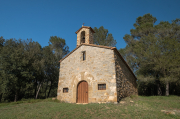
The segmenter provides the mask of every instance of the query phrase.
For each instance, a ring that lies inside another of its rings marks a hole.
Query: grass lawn
[[[117,118],[128,119],[133,118],[131,119],[137,118],[137,119],[141,118],[158,119],[168,119],[175,118],[180,119],[180,97],[176,96],[171,96],[167,97],[163,96],[152,96],[146,97],[140,96],[138,96],[133,97],[129,97],[122,100],[121,103],[117,104],[88,104],[84,105],[80,104],[72,104],[55,101],[50,100],[52,99],[38,100],[30,100],[8,103],[0,103],[0,119],[16,119],[14,118],[23,119],[30,119],[34,118],[38,119],[63,118],[75,118],[79,119],[84,118],[95,118],[110,119]],[[172,110],[175,114],[169,114]],[[160,110],[165,110],[169,112],[163,112]]]

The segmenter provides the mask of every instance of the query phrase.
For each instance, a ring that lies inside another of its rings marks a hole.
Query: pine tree
[[[124,39],[127,44],[126,48],[125,49],[121,49],[120,52],[121,52],[127,61],[134,70],[135,71],[139,81],[144,82],[153,83],[157,85],[157,94],[161,96],[162,92],[160,86],[160,85],[165,84],[166,86],[166,95],[169,95],[169,82],[175,82],[180,79],[178,77],[176,74],[180,69],[179,50],[180,43],[179,42],[179,23],[177,19],[172,22],[173,23],[165,22],[161,21],[158,25],[154,25],[155,21],[156,23],[156,18],[149,14],[146,14],[142,17],[138,17],[135,24],[134,25],[135,29],[131,29],[131,34],[125,34]]]
[[[117,43],[116,40],[115,41],[111,33],[108,33],[108,29],[104,29],[104,27],[102,26],[98,28],[96,27],[95,26],[93,30],[95,31],[94,36],[94,44],[108,46],[115,47],[116,43]]]

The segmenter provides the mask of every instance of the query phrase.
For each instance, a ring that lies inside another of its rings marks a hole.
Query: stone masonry
[[[130,72],[130,70],[127,65],[125,65],[119,55],[118,56],[116,52],[114,53],[115,57],[114,55],[115,59],[116,75],[117,93],[117,97],[118,97],[117,101],[119,102],[122,98],[132,95],[136,95],[138,94],[137,89],[136,78],[133,74],[133,73]]]
[[[57,99],[63,101],[71,103],[76,103],[77,101],[77,87],[78,83],[82,81],[86,81],[88,84],[88,103],[109,102],[118,102],[124,97],[132,95],[137,95],[137,89],[136,78],[135,76],[115,47],[110,47],[91,44],[93,43],[93,39],[88,33],[92,34],[93,32],[91,28],[83,27],[77,32],[77,47],[65,57],[61,60],[60,61],[60,67],[58,87],[57,94]],[[85,42],[83,45],[81,42],[80,36],[82,31],[83,31],[87,32],[85,34],[86,38],[85,37]],[[98,84],[106,84],[106,90],[98,90]],[[63,93],[63,88],[69,88],[68,93]],[[83,60],[82,52],[85,52],[86,56],[86,60]],[[90,36],[86,36],[87,34]]]
[[[85,31],[85,43],[88,44],[93,44],[93,34],[94,32],[91,27],[89,27],[83,26],[83,28],[82,26],[80,30],[81,32],[78,32],[79,30],[75,33],[77,33],[77,45],[78,47],[81,43],[81,36],[82,31]]]
[[[58,88],[58,94],[57,99],[68,102],[72,103],[76,103],[76,99],[77,87],[78,82],[83,80],[87,81],[88,85],[88,101],[89,103],[94,102],[117,102],[116,83],[116,75],[114,61],[115,63],[113,50],[109,49],[102,48],[83,45],[80,47],[70,55],[64,60],[61,62],[60,67],[60,74]],[[106,90],[98,90],[97,87],[98,83],[106,83]],[[86,59],[84,62],[82,59],[82,51],[86,51]],[[68,93],[64,93],[63,94],[62,89],[66,87],[70,88]]]

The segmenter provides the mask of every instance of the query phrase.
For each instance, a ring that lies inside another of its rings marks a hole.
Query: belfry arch
[[[81,43],[85,43],[86,39],[85,41],[85,31],[82,31],[81,34]]]
[[[82,26],[80,29],[75,32],[77,35],[77,46],[76,44],[77,47],[82,44],[84,43],[87,44],[93,44],[93,33],[95,33],[93,29],[90,27],[86,26]]]

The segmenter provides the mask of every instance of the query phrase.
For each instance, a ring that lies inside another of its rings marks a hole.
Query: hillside
[[[51,99],[39,100],[28,100],[16,102],[8,103],[0,103],[0,117],[1,119],[10,118],[20,118],[18,119],[24,118],[28,119],[33,118],[39,119],[41,118],[45,119],[54,118],[78,118],[76,119],[85,118],[112,118],[157,118],[164,118],[168,119],[173,118],[180,118],[180,97],[176,96],[171,96],[167,97],[163,96],[153,96],[145,97],[141,96],[135,97],[137,96],[134,96],[123,99],[119,104],[88,104],[84,105],[80,104],[72,104],[56,101],[58,100],[52,101]]]

